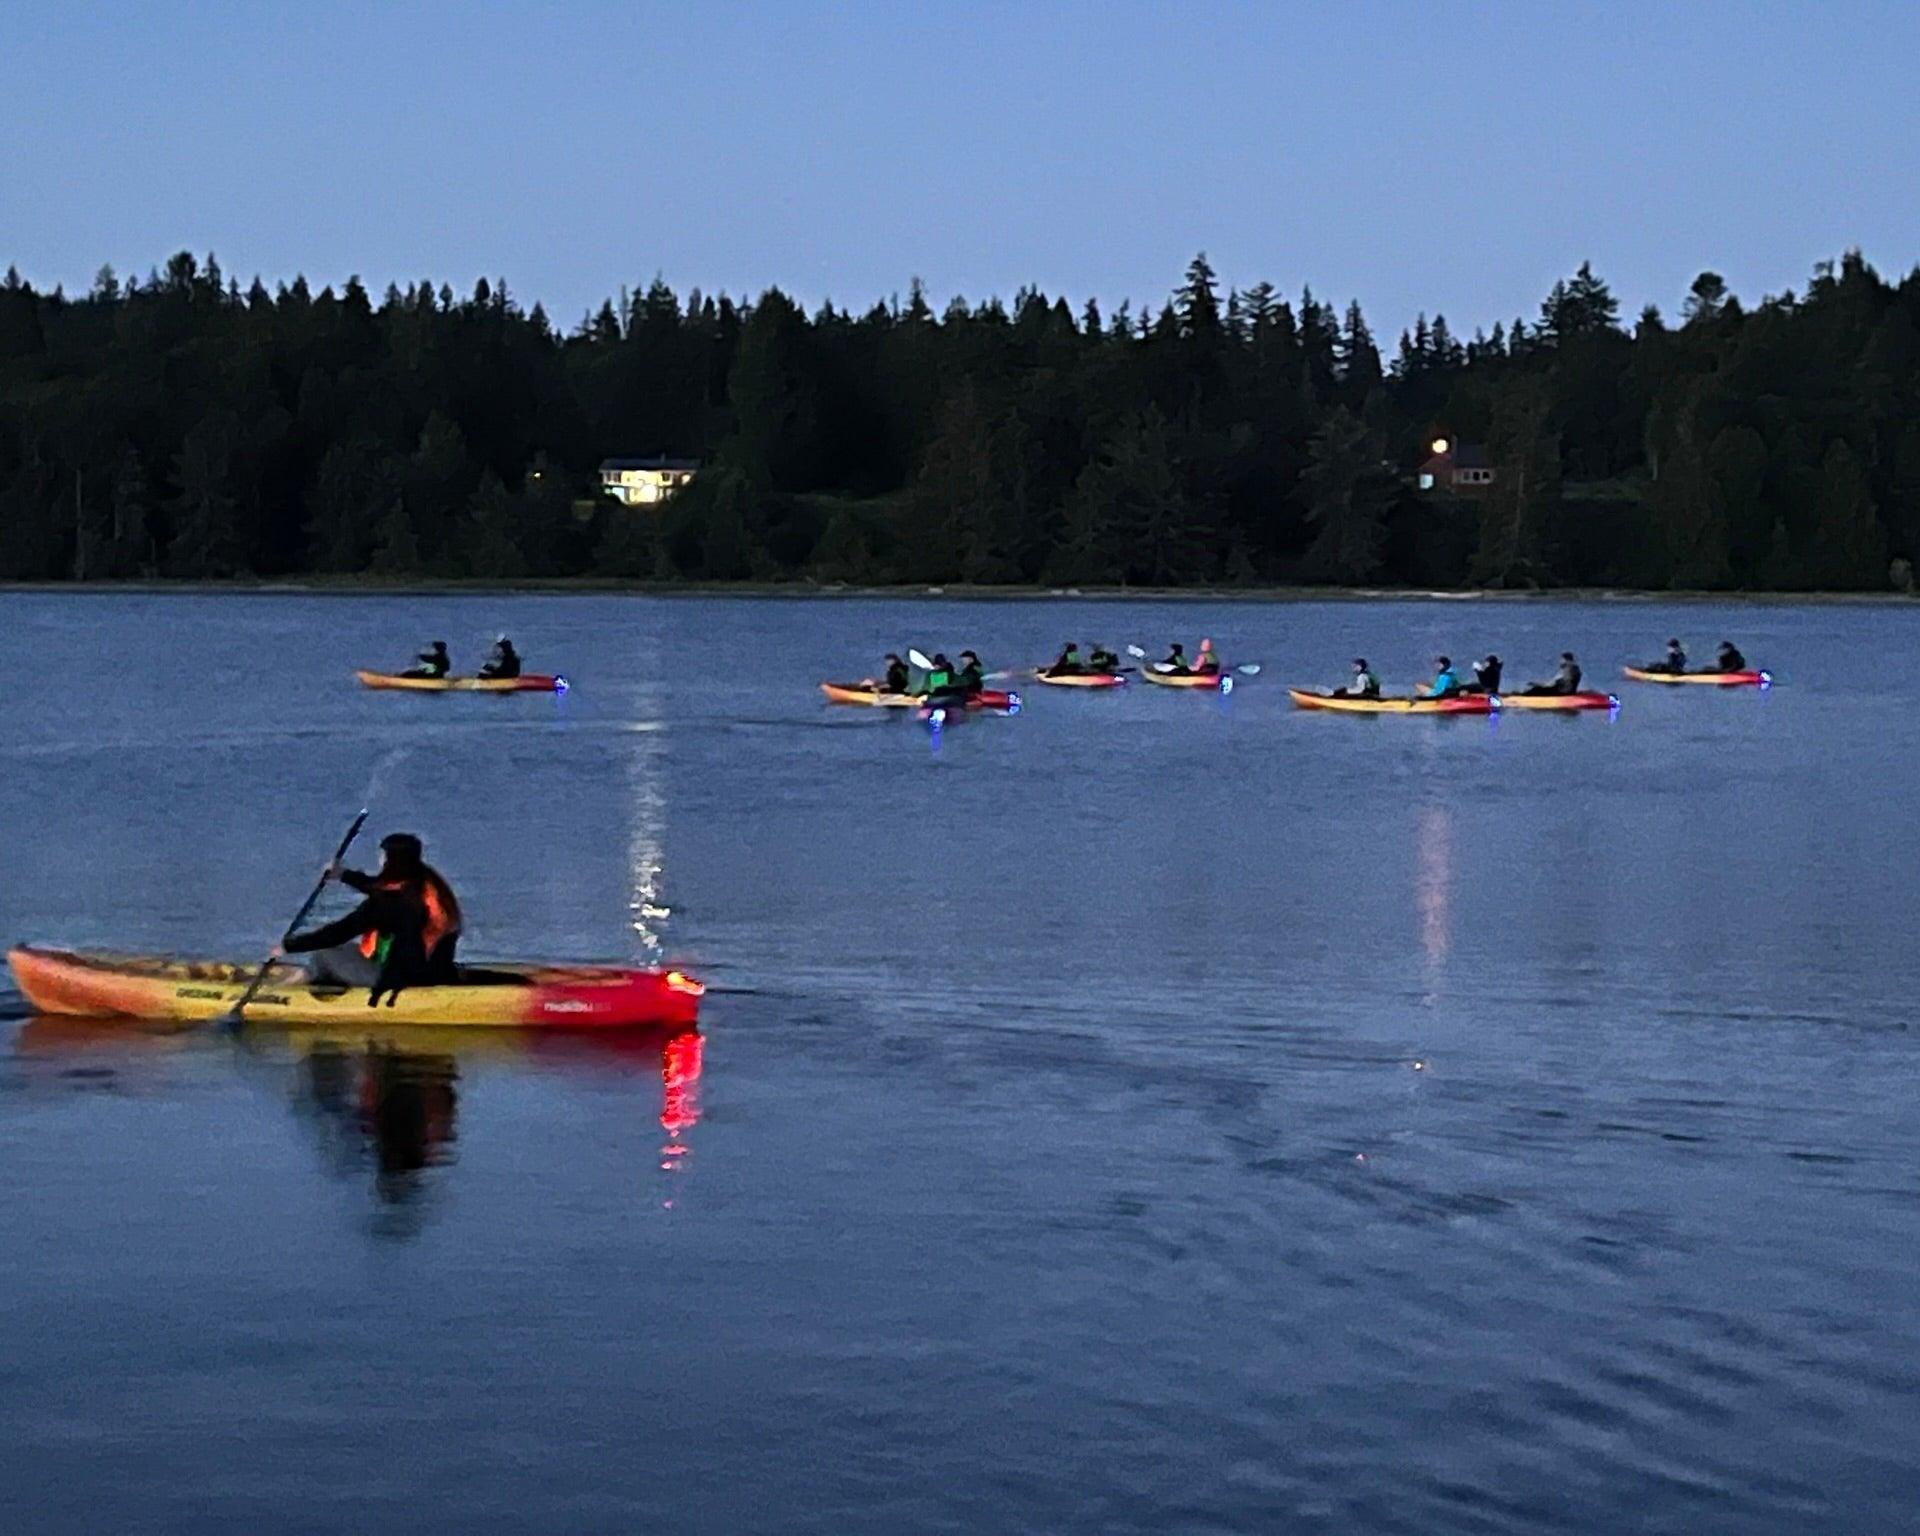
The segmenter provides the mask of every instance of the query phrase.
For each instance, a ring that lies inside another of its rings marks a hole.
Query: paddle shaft
[[[282,943],[296,932],[321,895],[332,871],[344,857],[362,829],[369,814],[368,809],[362,809],[351,824],[322,875],[282,934]],[[237,1022],[264,982],[275,957],[269,957],[260,967],[243,993],[225,1017]]]

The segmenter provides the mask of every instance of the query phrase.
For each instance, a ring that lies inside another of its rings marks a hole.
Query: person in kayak
[[[1442,655],[1436,659],[1436,674],[1424,697],[1436,699],[1455,697],[1463,691],[1461,681],[1448,656]]]
[[[1686,671],[1686,654],[1678,638],[1671,638],[1667,644],[1667,654],[1661,661],[1651,664],[1644,671],[1672,675],[1680,675]]]
[[[1157,671],[1182,675],[1191,675],[1192,669],[1180,643],[1171,644],[1169,653],[1158,666]]]
[[[1474,665],[1474,682],[1461,691],[1477,694],[1496,695],[1500,692],[1503,665],[1497,655],[1490,653],[1482,660]]]
[[[1379,680],[1370,668],[1366,658],[1355,658],[1353,662],[1353,676],[1348,685],[1333,691],[1332,697],[1347,698],[1378,699],[1381,691]]]
[[[1747,671],[1747,663],[1745,657],[1731,642],[1722,641],[1716,659],[1716,670],[1721,673],[1735,673]]]
[[[961,666],[954,679],[954,686],[962,697],[971,698],[984,691],[984,675],[981,662],[976,653],[966,649],[960,656]]]
[[[455,952],[462,925],[459,903],[446,879],[424,861],[421,839],[409,833],[394,833],[382,840],[382,867],[372,875],[331,865],[327,875],[363,895],[361,903],[344,917],[301,935],[290,936],[275,954],[312,954],[308,969],[316,983],[369,988],[369,1007],[385,995],[391,1000],[405,987],[452,984],[457,978]]]
[[[910,679],[910,671],[907,665],[897,653],[887,653],[885,674],[880,686],[882,692],[890,694],[904,694],[909,691]]]
[[[483,678],[500,679],[511,679],[520,677],[522,666],[521,659],[507,636],[502,634],[497,636],[494,651],[480,670],[479,676]]]
[[[922,691],[924,695],[930,697],[937,693],[951,691],[953,684],[953,668],[943,652],[936,652],[932,658],[932,665],[927,672]]]
[[[403,673],[404,677],[437,679],[446,677],[452,669],[446,643],[442,640],[435,640],[428,649],[415,657],[419,665]]]
[[[1576,694],[1581,691],[1582,673],[1572,652],[1562,652],[1555,678],[1549,682],[1532,684],[1524,691],[1526,696],[1555,696]]]
[[[1203,638],[1198,656],[1193,664],[1192,670],[1195,675],[1216,676],[1221,670],[1218,657],[1209,638]]]
[[[1088,660],[1089,670],[1096,673],[1110,675],[1119,672],[1120,659],[1117,653],[1103,647],[1095,646],[1091,650]]]
[[[1047,670],[1048,675],[1056,676],[1079,675],[1088,670],[1086,665],[1082,661],[1077,644],[1069,641],[1064,646],[1060,654]]]

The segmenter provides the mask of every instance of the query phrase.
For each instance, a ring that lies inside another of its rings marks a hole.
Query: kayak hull
[[[704,985],[678,972],[605,967],[508,964],[466,969],[486,981],[405,989],[393,1003],[370,1009],[365,988],[315,988],[302,967],[276,961],[246,1010],[246,1021],[255,1025],[361,1028],[374,1016],[382,1023],[457,1028],[577,1029],[695,1026]],[[25,944],[8,952],[8,963],[18,987],[34,1010],[42,1014],[196,1023],[225,1017],[245,992],[257,968],[247,964],[110,953],[84,953]]]
[[[926,695],[889,693],[858,683],[839,684],[822,682],[819,686],[827,700],[834,703],[878,707],[920,708],[926,704]],[[986,689],[966,699],[966,707],[972,709],[1007,710],[1017,705],[1017,695],[1001,690]]]
[[[1492,698],[1485,695],[1472,695],[1441,699],[1429,699],[1409,697],[1345,698],[1308,690],[1289,689],[1289,696],[1295,705],[1305,709],[1358,714],[1491,714],[1496,707]]]
[[[424,692],[475,692],[498,693],[530,692],[565,693],[569,687],[567,679],[558,675],[526,674],[513,678],[449,677],[437,678],[414,677],[361,670],[355,674],[362,685],[372,689]]]
[[[1567,712],[1616,709],[1619,704],[1618,696],[1606,693],[1586,691],[1577,693],[1532,695],[1520,694],[1503,694],[1499,696],[1500,711],[1521,710]]]
[[[1230,678],[1224,673],[1203,674],[1189,673],[1161,673],[1150,667],[1144,667],[1139,674],[1146,682],[1165,687],[1226,691],[1231,687]]]
[[[1123,674],[1101,673],[1055,674],[1042,670],[1037,670],[1034,674],[1035,681],[1050,686],[1095,689],[1113,688],[1124,686],[1127,680]]]
[[[1730,673],[1706,672],[1667,673],[1626,666],[1623,670],[1628,679],[1640,682],[1668,685],[1700,685],[1726,687],[1770,687],[1773,681],[1771,673],[1762,670],[1750,670]]]

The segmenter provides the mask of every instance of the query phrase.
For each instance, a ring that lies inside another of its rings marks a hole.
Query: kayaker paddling
[[[1463,691],[1461,681],[1449,657],[1441,654],[1435,661],[1436,674],[1428,689],[1422,696],[1431,699],[1443,699],[1457,696]]]
[[[1080,657],[1078,645],[1073,642],[1067,642],[1056,659],[1046,671],[1052,676],[1062,676],[1079,675],[1086,671],[1087,667]]]
[[[1524,692],[1524,696],[1551,696],[1577,694],[1581,689],[1582,673],[1572,652],[1562,652],[1556,676],[1549,682],[1531,684]]]
[[[1667,652],[1663,659],[1646,667],[1645,671],[1670,675],[1684,674],[1686,670],[1686,652],[1677,638],[1671,638],[1667,644]]]
[[[1347,698],[1378,699],[1381,693],[1381,685],[1365,658],[1355,658],[1353,662],[1353,675],[1347,686],[1333,691],[1332,697]]]
[[[368,1006],[376,1005],[384,994],[390,1003],[403,988],[452,984],[459,979],[454,959],[462,922],[458,901],[446,879],[424,861],[421,840],[409,833],[394,833],[382,840],[383,863],[372,876],[331,864],[325,874],[363,895],[363,901],[348,915],[307,933],[288,936],[278,952],[310,954],[309,971],[316,983],[369,988]]]
[[[1192,666],[1192,672],[1196,675],[1212,676],[1218,674],[1221,670],[1218,657],[1213,648],[1210,638],[1202,638],[1199,654]]]
[[[1500,691],[1503,669],[1503,665],[1497,655],[1490,653],[1474,666],[1474,682],[1462,691],[1496,696]]]
[[[517,678],[521,675],[522,665],[521,659],[510,640],[505,634],[497,636],[494,650],[478,675],[484,679],[508,679]]]
[[[1748,669],[1744,655],[1730,641],[1722,641],[1716,659],[1716,670],[1722,674],[1743,672]]]
[[[1171,644],[1168,655],[1159,665],[1159,671],[1191,676],[1193,670],[1180,643],[1176,642]]]
[[[447,677],[451,670],[450,658],[445,640],[437,640],[431,643],[429,649],[417,655],[416,661],[421,664],[399,675],[404,677],[437,679]]]
[[[1092,672],[1103,674],[1115,674],[1119,671],[1120,661],[1118,654],[1109,649],[1096,645],[1090,652],[1087,665]]]
[[[880,686],[882,692],[890,694],[904,694],[909,691],[910,673],[908,666],[897,653],[888,653],[884,659],[886,663],[885,673]]]

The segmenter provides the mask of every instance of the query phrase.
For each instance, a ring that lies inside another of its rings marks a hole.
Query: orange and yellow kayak
[[[1231,677],[1224,673],[1160,672],[1149,666],[1142,668],[1140,675],[1147,682],[1166,687],[1230,691],[1232,687]]]
[[[1100,689],[1124,686],[1127,680],[1124,675],[1115,673],[1052,673],[1042,669],[1035,669],[1033,676],[1037,682],[1052,686]]]
[[[828,702],[883,707],[919,707],[926,703],[926,695],[885,692],[865,682],[840,684],[823,682],[819,686]],[[965,707],[971,709],[1006,710],[1017,704],[1017,696],[1002,690],[986,689],[967,698]]]
[[[1575,693],[1530,695],[1524,693],[1499,695],[1499,710],[1570,711],[1617,709],[1620,701],[1616,695],[1600,692],[1584,691]]]
[[[1486,695],[1463,695],[1439,699],[1408,696],[1358,697],[1339,697],[1326,693],[1300,689],[1288,689],[1289,696],[1296,706],[1306,709],[1365,714],[1490,714],[1495,708],[1494,700]]]
[[[315,986],[301,966],[277,961],[246,1009],[251,1024],[359,1028],[376,1015],[382,1025],[578,1029],[695,1025],[704,985],[678,971],[585,966],[507,964],[465,968],[470,979],[457,984],[409,988],[371,1010],[366,989]],[[17,986],[36,1013],[202,1023],[225,1016],[241,998],[257,969],[255,965],[157,956],[79,952],[30,945],[13,948],[7,958]]]
[[[427,692],[451,692],[462,691],[496,693],[529,692],[566,693],[570,685],[564,675],[526,674],[512,678],[458,677],[430,678],[359,670],[356,675],[360,683],[367,688]]]
[[[1747,686],[1767,688],[1773,683],[1772,674],[1763,670],[1751,670],[1736,672],[1720,672],[1706,671],[1675,673],[1657,671],[1628,666],[1623,669],[1625,677],[1633,681],[1669,685]]]

